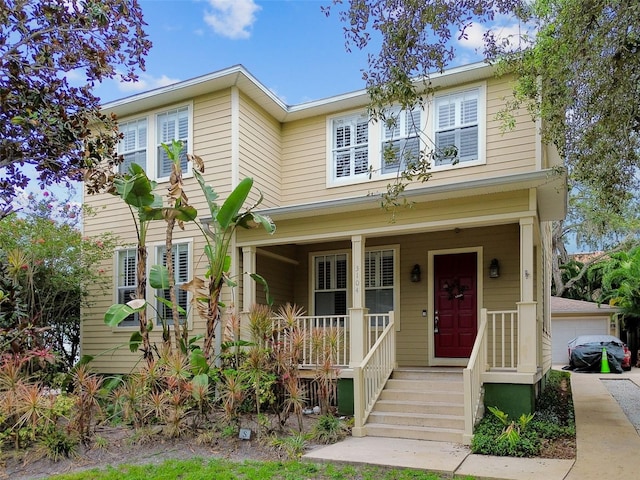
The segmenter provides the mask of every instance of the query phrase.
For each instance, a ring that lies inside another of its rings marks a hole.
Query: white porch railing
[[[518,310],[506,310],[504,311],[486,311],[489,335],[488,351],[488,362],[491,369],[501,369],[516,370],[518,366]]]
[[[350,365],[350,317],[346,315],[334,315],[330,316],[304,316],[296,317],[296,325],[304,342],[301,358],[300,366],[305,368],[314,367],[320,363],[318,357],[329,344],[335,356],[334,365],[342,367]],[[370,350],[391,322],[391,315],[387,314],[369,314],[365,316],[366,322],[364,331],[366,351]],[[281,319],[273,318],[276,335],[276,341],[282,342],[286,345],[290,344],[291,340],[288,330],[283,324]]]
[[[303,339],[300,363],[300,367],[314,367],[322,363],[321,359],[329,348],[334,356],[333,360],[334,366],[345,366],[349,364],[349,333],[349,315],[333,315],[331,316],[305,316],[295,317],[296,325],[299,330],[299,336]],[[276,340],[289,346],[292,340],[289,329],[284,325],[281,319],[275,318],[273,323],[278,322],[276,330]]]
[[[487,309],[481,309],[481,319],[478,331],[472,352],[467,366],[463,371],[464,393],[464,406],[465,428],[463,440],[465,444],[470,444],[473,435],[473,431],[476,420],[483,414],[482,409],[483,405],[482,400],[482,374],[488,370],[487,359],[488,334],[487,331]]]
[[[353,369],[354,393],[354,431],[361,431],[378,397],[383,389],[395,366],[396,359],[395,348],[395,329],[393,311],[386,315],[388,322],[361,363]]]

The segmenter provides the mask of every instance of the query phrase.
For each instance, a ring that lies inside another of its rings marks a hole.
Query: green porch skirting
[[[353,379],[349,378],[339,378],[337,381],[337,409],[339,415],[352,416],[354,413],[354,394]]]
[[[515,420],[523,414],[528,414],[535,411],[536,389],[536,385],[518,384],[499,384],[485,383],[484,405],[495,407],[508,414],[510,418]]]

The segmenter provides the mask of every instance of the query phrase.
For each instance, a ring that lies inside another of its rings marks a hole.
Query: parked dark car
[[[569,365],[572,370],[581,371],[600,371],[601,367],[602,353],[603,348],[606,348],[607,355],[610,371],[620,373],[624,370],[631,370],[631,353],[626,344],[616,337],[611,335],[583,335],[575,338],[568,342]]]

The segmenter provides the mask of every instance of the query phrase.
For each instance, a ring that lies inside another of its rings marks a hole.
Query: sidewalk
[[[466,446],[450,443],[375,437],[349,438],[345,441],[309,452],[303,458],[314,461],[328,461],[426,470],[450,476],[457,475],[469,475],[479,479],[530,480],[591,480],[606,478],[630,479],[636,477],[638,466],[637,454],[640,450],[640,437],[617,403],[599,379],[604,378],[611,380],[630,380],[640,386],[640,369],[635,368],[630,372],[619,374],[603,374],[572,373],[571,380],[576,419],[577,451],[577,460],[531,459],[486,456],[472,454]]]

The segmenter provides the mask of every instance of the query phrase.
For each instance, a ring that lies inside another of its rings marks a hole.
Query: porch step
[[[462,443],[464,430],[464,389],[461,368],[426,368],[424,369],[398,369],[393,372],[367,420],[366,427],[366,435],[396,438],[416,439]]]
[[[393,400],[378,400],[374,407],[373,412],[413,412],[419,414],[428,414],[449,415],[464,416],[464,406],[461,398],[459,402],[453,403],[449,402],[427,401]]]
[[[381,424],[367,424],[367,435],[376,437],[399,438],[419,440],[425,440],[456,443],[462,443],[463,436],[461,432],[455,429],[437,428],[431,427],[397,426]]]

